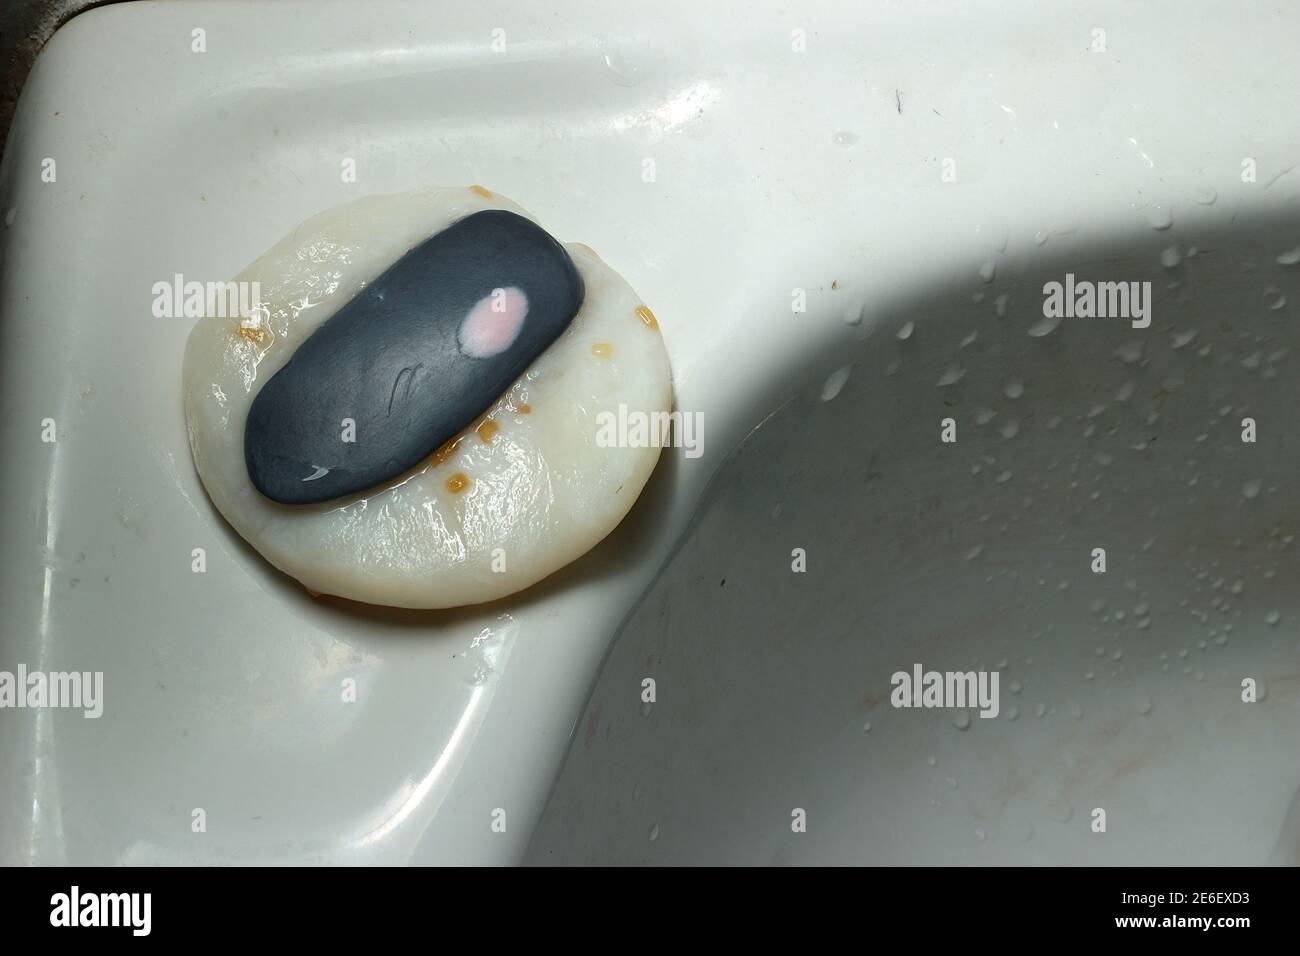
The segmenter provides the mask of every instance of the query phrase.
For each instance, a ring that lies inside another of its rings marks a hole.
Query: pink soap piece
[[[514,342],[521,330],[528,311],[528,301],[524,291],[514,286],[495,290],[475,304],[461,324],[458,335],[459,348],[462,353],[471,358],[488,358],[506,351]]]

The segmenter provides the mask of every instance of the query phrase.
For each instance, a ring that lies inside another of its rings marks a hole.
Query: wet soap
[[[256,395],[246,419],[244,450],[249,478],[262,495],[282,504],[315,504],[372,488],[412,468],[481,415],[567,327],[583,303],[583,282],[565,248],[531,220],[504,210],[488,210],[465,217],[412,249],[319,327]]]

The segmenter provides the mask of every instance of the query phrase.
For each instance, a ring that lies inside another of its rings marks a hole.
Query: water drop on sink
[[[964,377],[965,371],[961,366],[956,363],[950,363],[937,382],[937,386],[943,387],[955,384]]]
[[[1155,230],[1162,231],[1171,227],[1173,221],[1172,210],[1166,204],[1157,204],[1147,208],[1145,212],[1147,223]]]
[[[971,725],[971,719],[969,711],[964,708],[955,712],[953,716],[953,722],[957,729],[964,731],[968,729]]]
[[[993,259],[989,259],[980,266],[978,273],[981,280],[986,283],[990,282],[995,278],[996,272],[996,264]]]
[[[602,40],[597,44],[609,76],[618,86],[633,87],[638,85],[643,77],[641,68],[633,62],[623,45],[615,40]]]
[[[1193,198],[1198,204],[1205,205],[1212,205],[1217,199],[1217,192],[1213,187],[1205,186],[1197,189],[1194,194]]]
[[[845,148],[851,147],[858,141],[859,137],[857,134],[850,131],[838,131],[832,138],[832,142],[837,146]]]
[[[1138,361],[1142,358],[1143,348],[1144,344],[1142,340],[1134,340],[1124,344],[1117,348],[1114,354],[1122,361],[1127,364],[1132,364]]]
[[[1160,259],[1162,266],[1168,269],[1173,269],[1178,267],[1181,262],[1181,255],[1178,247],[1176,244],[1166,248],[1161,252]]]
[[[850,377],[851,371],[851,366],[845,366],[831,373],[824,382],[821,397],[823,402],[828,402],[836,398]]]
[[[1063,320],[1063,315],[1056,316],[1044,316],[1029,327],[1026,334],[1036,338],[1041,338],[1050,334],[1060,325]]]
[[[1242,485],[1242,496],[1249,500],[1258,497],[1262,488],[1262,479],[1250,479]]]
[[[656,841],[659,835],[659,825],[655,823],[652,827],[649,833],[649,840],[652,842]]]
[[[1004,384],[1003,390],[1008,398],[1016,399],[1022,396],[1024,392],[1024,384],[1022,379],[1013,377]]]
[[[1265,618],[1266,623],[1272,626],[1276,626],[1280,621],[1281,614],[1275,610],[1268,612]]]
[[[916,325],[911,321],[907,321],[901,326],[896,334],[898,339],[904,341],[908,340],[912,335]]]
[[[1300,245],[1293,249],[1278,255],[1275,259],[1279,265],[1290,266],[1300,263]]]

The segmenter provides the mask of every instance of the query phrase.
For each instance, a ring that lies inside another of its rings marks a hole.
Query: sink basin
[[[103,672],[103,717],[50,708],[0,713],[0,863],[1035,862],[1295,862],[1300,780],[1293,489],[1300,136],[1294,126],[1296,10],[1245,18],[1230,4],[1189,0],[1181,14],[1108,0],[1081,14],[1023,0],[943,6],[574,3],[550,17],[523,3],[435,4],[375,0],[359,5],[198,1],[113,4],[74,17],[43,50],[21,99],[0,169],[0,435],[8,452],[0,461],[0,667]],[[560,239],[587,242],[653,306],[672,359],[677,408],[703,422],[703,455],[669,450],[631,516],[591,554],[527,592],[492,605],[426,614],[315,600],[251,552],[212,508],[191,465],[179,395],[187,320],[151,317],[155,282],[226,280],[313,213],[364,194],[479,182],[526,205]],[[922,668],[999,673],[999,715],[890,706],[892,674]],[[1151,282],[1150,321],[1043,316],[1046,283]]]
[[[1098,241],[1070,235],[998,257],[997,277],[986,284],[973,274],[900,307],[851,355],[772,414],[721,467],[687,541],[625,625],[599,677],[528,859],[558,863],[1243,865],[1298,861],[1300,830],[1286,820],[1297,786],[1300,656],[1295,468],[1300,442],[1291,423],[1298,338],[1288,304],[1300,291],[1292,258],[1300,223],[1285,214],[1228,222],[1211,207],[1176,230],[1137,230]],[[1041,288],[1069,272],[1152,285],[1151,327],[1116,318],[1043,319]],[[998,673],[999,705],[986,719],[976,706],[923,710],[893,706],[893,674],[925,670]],[[794,548],[806,554],[806,572],[792,571]],[[806,833],[790,829],[796,810],[806,814]],[[954,422],[954,442],[941,441],[942,421]],[[1258,427],[1254,443],[1241,440],[1247,419]],[[639,693],[645,679],[654,680],[654,703]],[[1096,809],[1105,810],[1105,832],[1093,831]],[[1253,681],[1254,701],[1243,701],[1243,679]]]

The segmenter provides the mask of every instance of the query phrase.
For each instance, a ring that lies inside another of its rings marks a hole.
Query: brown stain
[[[259,325],[249,325],[239,321],[234,328],[235,334],[256,346],[263,347],[268,346],[272,335],[269,330]]]
[[[475,430],[481,442],[488,445],[499,428],[499,427],[493,419],[489,418],[485,418],[477,427]]]
[[[654,330],[658,329],[658,324],[654,315],[650,309],[644,305],[640,305],[635,309],[635,313],[642,323],[650,329]]]
[[[446,442],[435,451],[430,459],[431,464],[436,467],[446,462],[457,449],[466,436],[462,434]]]
[[[465,489],[470,483],[470,479],[463,473],[457,472],[451,476],[446,480],[445,485],[448,491],[454,494],[458,493]]]
[[[529,414],[532,410],[532,406],[527,403],[520,403],[515,410],[518,414]]]
[[[489,200],[493,198],[493,194],[483,186],[475,184],[469,187],[470,192]]]
[[[613,352],[612,346],[608,343],[601,342],[591,345],[591,351],[594,356],[601,358],[608,358]]]

